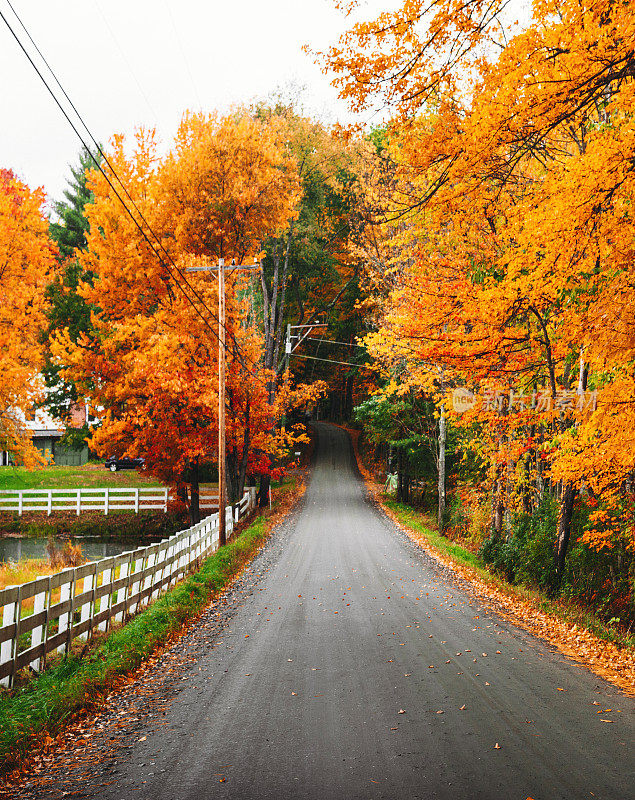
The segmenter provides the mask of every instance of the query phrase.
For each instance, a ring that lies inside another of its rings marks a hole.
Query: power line
[[[167,0],[164,0],[164,5],[167,11],[181,54],[184,63],[187,71],[200,109],[202,109],[202,105],[194,77],[190,67],[189,61],[184,50],[181,38],[177,29],[176,24]]]
[[[0,10],[0,16],[34,69],[58,107],[97,167],[115,194],[125,211],[153,251],[159,261],[173,279],[170,268],[161,256],[141,225],[132,213],[119,192],[91,150],[88,144],[53,91],[38,67],[11,26],[4,14]],[[159,241],[140,211],[100,146],[97,142],[41,52],[12,6],[10,0],[6,1],[45,64],[88,134],[94,146],[106,163],[142,220],[155,238]],[[210,329],[214,332],[208,321],[202,315],[186,292],[183,292],[190,303]],[[182,273],[169,254],[168,255],[178,273]],[[167,253],[163,245],[159,242],[163,250]],[[202,302],[196,292],[197,299]]]
[[[99,171],[103,176],[129,217],[169,276],[178,287],[187,301],[217,341],[221,344],[219,335],[179,281],[175,279],[174,270],[190,290],[199,303],[218,324],[218,319],[176,263],[148,222],[131,195],[104,151],[93,135],[83,118],[13,6],[10,0],[6,0],[7,4],[68,103],[99,154],[116,180],[135,211],[171,264],[168,264],[133,213],[91,149],[31,56],[2,11],[0,9],[0,16],[11,34]],[[243,369],[248,370],[245,362],[249,362],[253,368],[259,365],[259,361],[252,361],[244,356],[242,349],[234,333],[223,323],[223,328],[232,337],[235,348],[234,352]],[[332,361],[310,356],[295,356],[333,363],[371,369],[371,367],[350,362]],[[252,372],[252,376],[263,386],[267,384]],[[333,302],[335,302],[343,290],[342,288]],[[351,343],[336,343],[347,345]]]
[[[80,132],[61,103],[4,14],[0,10],[0,16],[45,87],[73,130],[94,163],[105,179],[126,212],[170,277],[182,292],[185,298],[213,335],[215,339],[219,339],[217,332],[197,306],[174,275],[170,267],[162,257],[142,226],[135,217],[106,172],[98,161]],[[80,113],[72,101],[45,57],[39,48],[10,1],[6,0],[9,7],[72,109],[98,152],[118,183],[134,209],[172,265],[173,268],[206,311],[217,321],[215,314],[185,276],[150,225],[123,183],[114,167],[88,127]],[[224,326],[232,338],[237,349],[236,354],[244,369],[248,369],[243,354],[239,352],[241,348],[234,334]],[[250,366],[256,366],[259,362],[253,361]]]
[[[123,61],[126,65],[138,88],[140,93],[154,118],[158,123],[158,116],[146,94],[121,45],[99,3],[98,0],[94,0],[94,4],[110,34],[110,35],[118,50]],[[9,0],[6,1],[10,4]]]
[[[355,347],[365,349],[366,346],[355,343],[350,343],[333,340],[325,339],[321,339],[314,337],[306,337],[304,341],[311,341],[318,342],[324,344],[330,344],[349,347]]]
[[[288,355],[292,357],[320,361],[335,364],[348,366],[376,371],[379,367],[363,364],[359,364],[352,362],[347,362],[323,358],[307,355],[303,355],[295,353],[289,353]]]

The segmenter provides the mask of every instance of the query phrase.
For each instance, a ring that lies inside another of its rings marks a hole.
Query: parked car
[[[115,456],[110,456],[104,463],[105,467],[112,472],[124,469],[144,469],[145,465],[145,462],[143,458],[133,458],[126,456],[119,458]]]

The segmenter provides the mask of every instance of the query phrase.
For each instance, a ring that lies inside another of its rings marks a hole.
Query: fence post
[[[151,571],[146,577],[141,585],[142,592],[150,588],[151,588],[154,575],[154,572]],[[152,553],[147,556],[147,560],[145,556],[142,563],[146,566],[143,568],[150,568],[154,567],[156,560],[156,553]],[[146,601],[146,605],[149,605],[151,601],[151,591]]]
[[[164,539],[161,544],[161,548],[157,554],[155,562],[158,568],[154,572],[152,579],[153,591],[151,595],[151,599],[156,599],[159,594],[159,588],[158,584],[163,580],[165,569],[165,563],[167,556],[167,545]]]
[[[132,567],[133,561],[131,555],[130,568],[130,573],[128,577],[128,583],[129,591],[128,596],[136,594],[140,590],[141,584],[139,580],[131,584],[131,579],[133,572]],[[140,605],[138,599],[133,606],[127,608],[128,614],[136,612]],[[139,558],[137,551],[133,551],[137,554],[134,557],[134,573],[138,572]],[[143,557],[141,560],[142,566],[144,562]]]
[[[104,502],[104,515],[108,515],[109,511],[109,489],[107,486],[104,491],[105,491]]]
[[[49,517],[52,513],[52,490],[50,489],[49,488],[48,493],[47,516],[48,515]]]
[[[108,594],[102,596],[99,602],[99,612],[100,612],[110,607],[112,598],[112,587]],[[112,572],[111,569],[106,569],[102,571],[102,589],[106,584],[111,582],[111,576]],[[106,631],[109,625],[110,617],[107,619],[99,623],[98,628],[101,631]]]
[[[18,512],[19,516],[21,516],[23,512],[23,494],[22,490],[20,490],[18,496]]]
[[[177,533],[170,541],[167,553],[167,559],[172,559],[171,563],[168,566],[168,580],[166,590],[169,590],[173,582],[173,577],[175,570],[177,566],[176,557],[176,539],[178,535]]]
[[[77,489],[77,505],[76,510],[77,516],[80,516],[81,512],[81,489]]]
[[[168,490],[167,486],[164,490],[164,513],[167,513],[168,507]]]
[[[91,591],[92,597],[85,603],[81,607],[80,622],[83,622],[91,618],[94,608],[94,591],[96,579],[96,573],[85,576],[83,580],[82,593],[89,591]],[[89,636],[90,630],[80,633],[79,638],[85,641]]]
[[[119,577],[120,579],[127,578],[129,573],[130,557],[129,557],[127,562],[121,564]],[[123,589],[119,589],[117,592],[117,602],[120,602],[120,592],[123,592],[124,597],[124,601],[127,601],[128,593],[128,581],[126,581]],[[115,622],[122,622],[125,616],[127,608],[123,608],[125,609],[115,615]]]
[[[14,646],[17,636],[7,641],[2,642],[0,646],[0,664],[4,664],[12,660],[14,650]],[[4,605],[3,610],[2,623],[3,627],[11,625],[16,622],[17,601]],[[0,680],[0,685],[10,688],[12,684],[12,675],[8,675]],[[8,588],[14,588],[14,585],[5,587]]]
[[[139,488],[137,488],[133,491],[135,491],[135,513],[138,514],[139,512]]]
[[[44,611],[48,606],[47,600],[50,595],[50,576],[48,582],[48,587],[44,591],[39,593],[34,596],[34,615]],[[48,613],[43,623],[32,631],[31,645],[36,646],[46,640],[48,628]],[[31,668],[35,671],[40,671],[41,658],[38,658],[30,663]],[[37,579],[45,578],[49,576],[38,576]]]
[[[72,589],[74,585],[74,570],[69,577],[69,581],[60,585],[60,602],[71,599],[73,595]],[[72,616],[72,609],[69,611],[59,615],[58,631],[60,633],[68,629],[70,620]],[[67,650],[68,642],[57,647],[57,652],[62,652]]]

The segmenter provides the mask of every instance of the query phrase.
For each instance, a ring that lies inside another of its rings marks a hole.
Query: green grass
[[[153,487],[161,486],[160,482],[135,470],[124,470],[113,473],[106,469],[102,464],[91,463],[78,467],[50,466],[30,471],[23,467],[0,467],[0,489],[6,490],[49,489],[118,487],[122,488]]]
[[[0,762],[5,770],[16,766],[32,745],[45,734],[55,736],[73,714],[96,704],[120,676],[131,671],[181,627],[187,618],[201,611],[215,593],[220,592],[240,569],[255,553],[267,536],[266,518],[260,516],[241,534],[206,560],[200,570],[189,577],[124,626],[114,631],[83,658],[72,656],[63,659],[40,674],[21,689],[0,697]]]
[[[425,522],[423,515],[409,506],[384,496],[381,502],[395,514],[401,522],[429,540],[439,551],[450,555],[459,563],[475,568],[484,576],[491,578],[491,574],[484,567],[476,555],[430,528]]]

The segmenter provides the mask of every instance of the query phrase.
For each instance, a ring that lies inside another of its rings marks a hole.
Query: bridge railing
[[[155,599],[200,564],[202,560],[217,550],[219,545],[218,517],[218,513],[207,517],[197,524],[155,544],[94,561],[25,583],[0,590],[0,608],[3,612],[0,630],[0,684],[11,687],[17,671],[29,665],[36,671],[43,670],[48,653],[68,653],[74,639],[87,640],[95,630],[107,631],[112,621],[123,622]],[[236,521],[252,512],[256,504],[256,488],[249,487],[240,502],[226,510],[226,532],[229,539]]]

